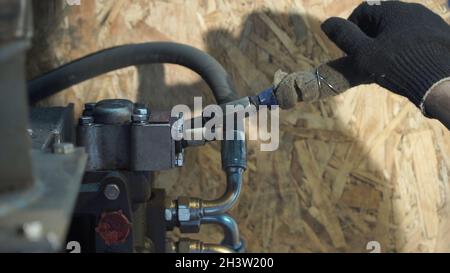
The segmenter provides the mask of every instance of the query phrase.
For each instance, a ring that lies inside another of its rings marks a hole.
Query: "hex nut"
[[[177,208],[178,219],[180,222],[189,221],[190,219],[190,198],[186,197],[179,197],[177,204],[178,205]]]
[[[132,122],[135,123],[146,123],[148,120],[148,116],[146,115],[137,114],[133,114],[132,117]]]
[[[135,114],[139,115],[143,115],[147,116],[149,111],[148,110],[146,107],[137,107],[139,108],[135,108],[134,113]]]
[[[200,230],[200,219],[196,219],[193,214],[192,216],[192,210],[195,209],[191,206],[193,205],[191,198],[187,197],[179,197],[177,201],[177,214],[178,226],[181,233],[198,233]]]

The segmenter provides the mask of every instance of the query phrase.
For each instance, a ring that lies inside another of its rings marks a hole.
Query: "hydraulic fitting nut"
[[[181,223],[182,222],[190,221],[190,199],[187,197],[180,197],[178,200],[178,208],[177,206],[178,219]]]
[[[188,197],[180,197],[174,201],[166,200],[164,215],[167,225],[168,230],[172,230],[174,227],[178,227],[181,233],[197,233],[200,231],[200,227],[201,223],[199,213],[199,204],[198,199],[192,199]]]
[[[180,197],[177,201],[177,207],[176,211],[177,215],[178,225],[181,233],[198,233],[200,230],[200,218],[194,213],[196,208],[194,202],[188,197]]]

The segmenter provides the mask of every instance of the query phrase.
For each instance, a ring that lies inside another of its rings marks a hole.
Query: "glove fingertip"
[[[341,20],[346,20],[338,17],[331,17],[326,20],[321,24],[321,28],[324,33],[330,38],[331,38],[332,34],[339,28],[341,24]]]

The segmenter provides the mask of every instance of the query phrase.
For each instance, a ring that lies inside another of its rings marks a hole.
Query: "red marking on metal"
[[[105,241],[106,245],[111,246],[109,245],[124,243],[127,239],[130,233],[131,227],[132,226],[128,219],[120,209],[119,211],[115,212],[107,212],[103,213],[99,222],[95,230],[101,237]]]

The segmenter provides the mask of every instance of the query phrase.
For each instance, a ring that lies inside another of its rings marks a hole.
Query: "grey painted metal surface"
[[[80,186],[87,157],[83,149],[78,148],[71,153],[62,155],[33,150],[32,155],[36,180],[33,186],[24,191],[0,196],[0,242],[0,252],[54,252],[63,250],[67,230],[71,220],[73,210]]]
[[[5,0],[0,2],[0,67],[4,68],[0,70],[0,89],[2,96],[0,103],[0,172],[2,176],[0,180],[0,193],[9,191],[22,189],[31,185],[33,181],[31,161],[29,150],[31,146],[27,130],[28,114],[24,69],[25,63],[25,51],[29,45],[29,39],[31,36],[31,8],[28,1]]]

